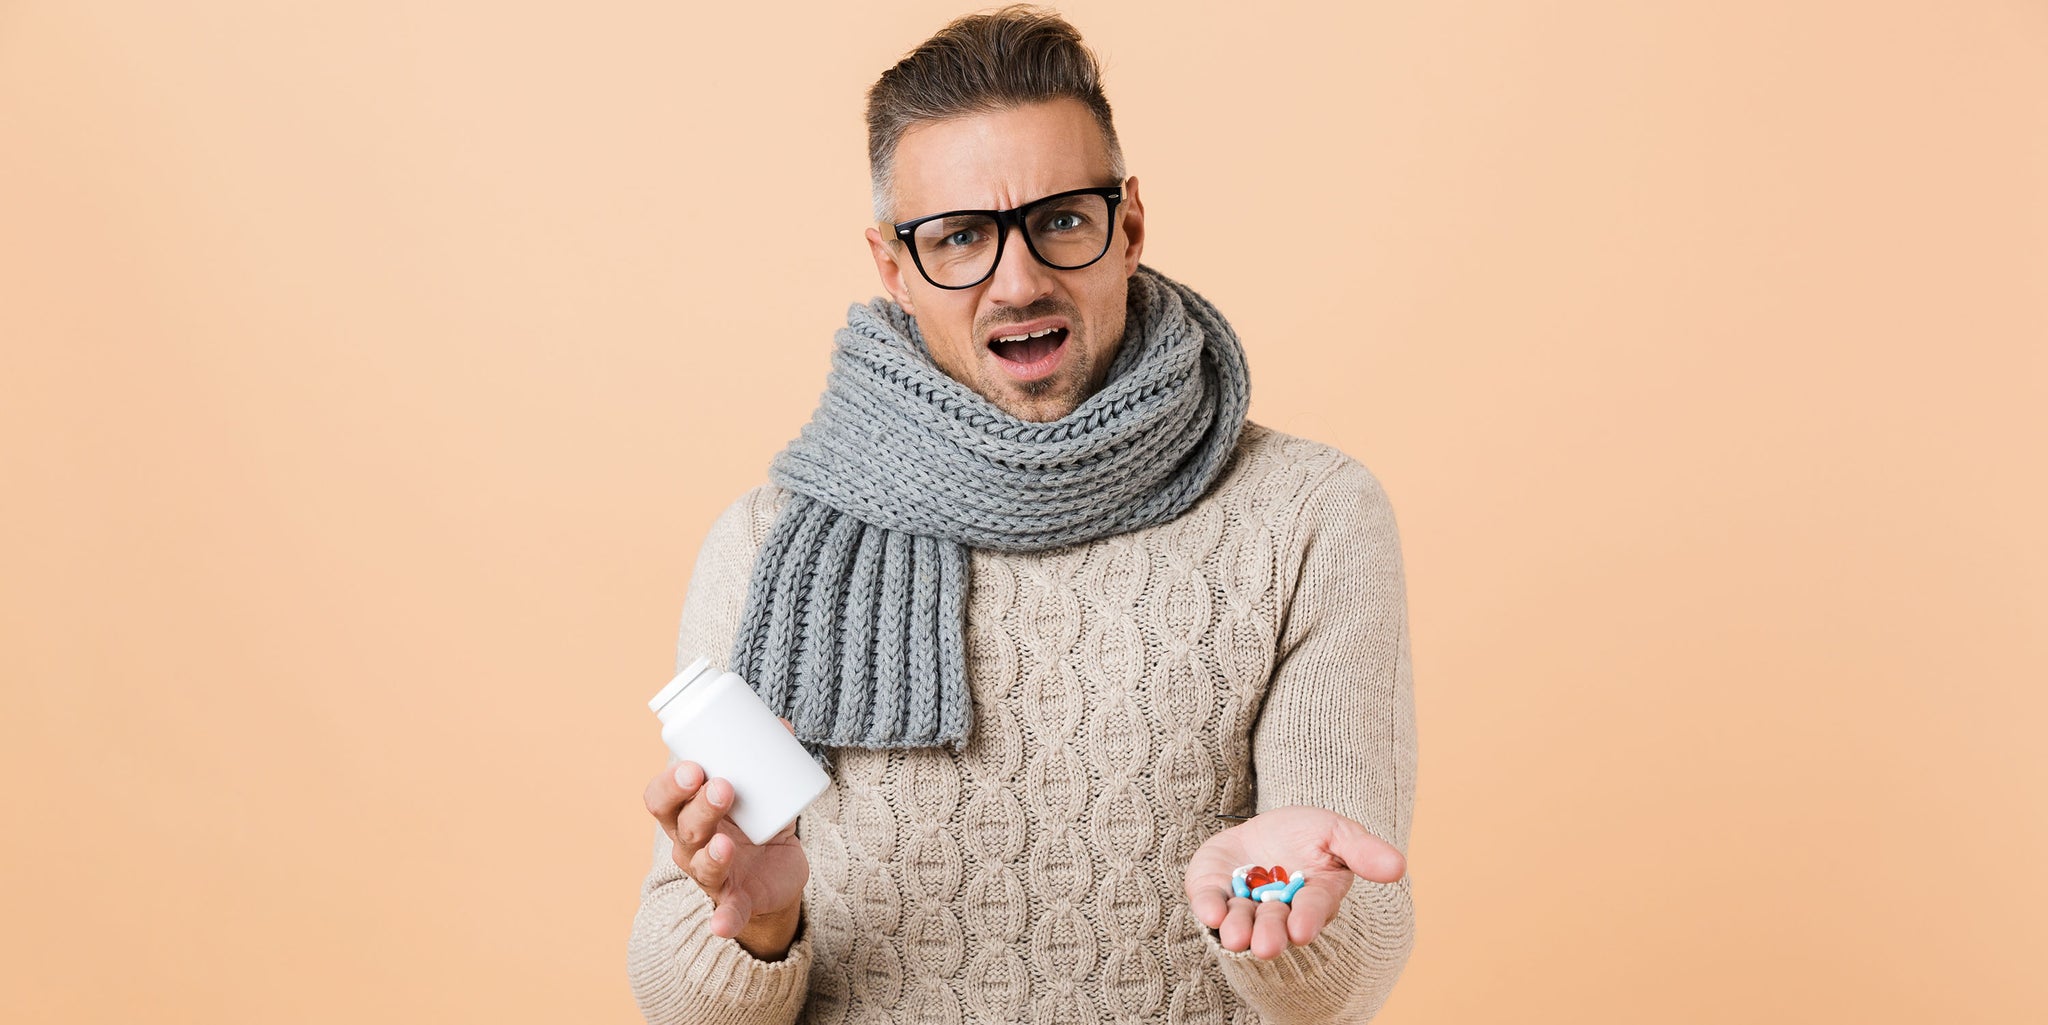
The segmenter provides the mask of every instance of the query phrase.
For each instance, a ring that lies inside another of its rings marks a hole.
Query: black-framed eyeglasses
[[[1073,270],[1092,265],[1106,253],[1114,233],[1114,213],[1122,198],[1123,183],[1111,186],[1083,188],[1052,194],[1008,210],[960,210],[944,212],[894,224],[895,236],[907,246],[920,273],[937,288],[964,289],[980,284],[995,272],[1012,225],[1021,228],[1028,249],[1039,262],[1056,269]]]

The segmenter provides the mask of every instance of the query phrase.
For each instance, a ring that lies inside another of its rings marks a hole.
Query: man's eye
[[[971,244],[978,239],[978,234],[971,230],[963,230],[954,232],[942,239],[942,245],[955,246],[962,246]]]

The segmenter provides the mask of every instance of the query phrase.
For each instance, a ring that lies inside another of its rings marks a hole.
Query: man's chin
[[[1071,382],[1060,377],[1028,382],[1001,382],[982,394],[991,403],[1010,415],[1027,422],[1046,423],[1057,421],[1072,413],[1080,404],[1083,398]]]

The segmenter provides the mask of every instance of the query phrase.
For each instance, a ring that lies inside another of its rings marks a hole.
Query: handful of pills
[[[1235,870],[1232,877],[1232,889],[1235,896],[1262,902],[1275,901],[1289,904],[1308,877],[1306,872],[1296,872],[1291,875],[1281,866],[1266,867],[1247,865]]]

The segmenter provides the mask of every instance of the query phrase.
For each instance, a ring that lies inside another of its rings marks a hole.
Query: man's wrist
[[[784,912],[754,916],[735,938],[742,948],[758,960],[770,962],[784,960],[802,927],[802,900],[795,905]]]

